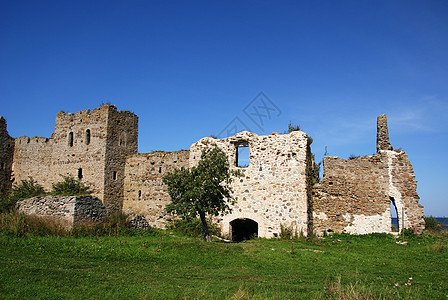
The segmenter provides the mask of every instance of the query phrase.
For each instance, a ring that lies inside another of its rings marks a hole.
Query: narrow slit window
[[[83,177],[83,173],[82,168],[79,168],[78,171],[78,179],[82,179]]]
[[[68,145],[69,147],[73,147],[73,132],[70,132],[68,135]]]
[[[5,165],[2,161],[1,165],[1,169],[4,170],[5,169]]]
[[[159,167],[159,171],[157,172],[162,173],[162,167]]]
[[[139,190],[138,193],[138,199],[142,198],[141,197],[141,190]]]
[[[117,178],[117,172],[115,171],[113,171],[113,180],[116,180]]]
[[[240,144],[242,145],[238,145],[236,150],[236,166],[241,168],[248,167],[250,163],[249,146],[246,144]]]
[[[90,129],[87,129],[86,132],[85,141],[86,145],[89,145],[90,143],[91,133]]]

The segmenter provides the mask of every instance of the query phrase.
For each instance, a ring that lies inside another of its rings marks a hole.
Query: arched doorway
[[[237,241],[237,242],[254,238],[258,236],[258,223],[253,220],[246,218],[239,218],[241,219],[236,219],[230,222],[232,238],[232,241]]]
[[[399,220],[398,212],[394,197],[390,197],[390,201],[391,219],[391,230],[394,231],[398,232],[400,231]]]

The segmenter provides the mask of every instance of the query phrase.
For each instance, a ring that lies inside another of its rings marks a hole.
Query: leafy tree
[[[187,169],[178,169],[171,173],[169,173],[163,178],[163,182],[168,185],[168,191],[172,202],[166,208],[167,212],[175,213],[183,218],[200,218],[202,224],[203,236],[206,241],[210,241],[210,235],[206,219],[206,215],[216,216],[230,212],[230,206],[237,201],[231,195],[232,191],[230,187],[233,176],[241,176],[239,171],[230,170],[228,161],[226,156],[222,150],[215,146],[213,149],[203,150],[200,161],[197,166]]]
[[[71,196],[76,195],[87,195],[91,193],[91,190],[86,186],[78,179],[75,179],[71,176],[66,176],[60,175],[63,177],[63,181],[62,181],[52,184],[52,194],[55,195]]]

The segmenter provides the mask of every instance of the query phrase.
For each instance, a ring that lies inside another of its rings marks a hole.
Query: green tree
[[[230,170],[227,158],[223,151],[216,147],[212,149],[203,150],[198,165],[189,169],[177,169],[163,177],[163,181],[168,187],[168,192],[171,198],[171,202],[166,208],[167,212],[176,214],[184,218],[195,218],[199,217],[202,224],[203,235],[206,242],[211,240],[207,223],[206,216],[216,216],[230,212],[230,206],[236,202],[236,199],[231,196],[232,192],[230,185],[233,180],[233,176],[241,176],[240,171]]]

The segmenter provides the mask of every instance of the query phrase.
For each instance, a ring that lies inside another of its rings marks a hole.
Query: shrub
[[[22,180],[19,184],[15,184],[11,190],[10,195],[9,194],[10,199],[17,201],[37,196],[45,195],[45,191],[43,187],[39,184],[31,177],[30,176],[28,180]]]
[[[202,222],[197,218],[184,218],[172,220],[167,228],[175,231],[180,234],[192,237],[202,237],[203,235]],[[220,229],[214,224],[209,220],[207,220],[209,231],[211,235],[220,236],[221,234]]]
[[[424,217],[425,223],[425,229],[428,230],[438,232],[442,231],[444,228],[444,224],[443,224],[436,219],[435,217],[431,216],[429,217]]]
[[[55,195],[69,196],[78,195],[88,195],[92,192],[89,187],[85,186],[79,179],[74,179],[74,178],[70,176],[66,176],[60,175],[63,177],[63,181],[53,184],[52,185],[52,194]]]

